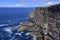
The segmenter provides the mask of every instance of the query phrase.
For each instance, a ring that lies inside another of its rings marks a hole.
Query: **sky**
[[[60,3],[60,0],[0,0],[0,7],[30,7],[43,6],[47,6],[51,5],[58,4]]]

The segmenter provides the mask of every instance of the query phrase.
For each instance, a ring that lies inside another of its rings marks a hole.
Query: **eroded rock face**
[[[19,31],[27,30],[33,35],[34,34],[40,36],[42,35],[35,34],[39,32],[37,31],[40,31],[40,27],[37,27],[39,26],[34,24],[34,23],[29,22],[25,21],[27,22],[22,22],[21,26],[20,24],[19,27]]]
[[[37,39],[38,40],[58,40],[58,38],[60,38],[58,35],[59,35],[60,27],[59,26],[60,24],[56,24],[59,23],[60,23],[59,20],[60,22],[60,4],[56,4],[58,5],[55,5],[47,7],[37,7],[36,10],[32,11],[29,15],[28,17],[28,21],[25,21],[20,24],[22,25],[19,25],[19,29],[18,27],[19,31],[27,30],[26,29],[30,31],[31,35],[35,35]]]

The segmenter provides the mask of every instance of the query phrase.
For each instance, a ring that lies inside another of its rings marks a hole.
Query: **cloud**
[[[47,2],[47,4],[51,5],[55,4],[52,2]]]
[[[40,7],[41,5],[41,7],[46,5],[42,4],[35,4],[35,7]]]
[[[13,5],[17,7],[24,6],[23,4],[15,4],[17,5]]]
[[[0,7],[34,7],[34,5],[28,4],[16,4],[12,5],[0,5]]]
[[[24,7],[26,5],[22,4],[15,4],[17,5],[13,5],[13,7]]]
[[[47,2],[43,5],[46,6],[54,5],[54,2]]]
[[[22,7],[26,5],[23,4],[16,4],[12,5],[0,5],[0,7]]]
[[[59,2],[55,1],[49,1],[47,2],[43,2],[37,3],[32,6],[36,7],[45,6],[55,5],[53,4],[59,4]]]
[[[8,4],[10,3],[6,4],[2,4],[4,5],[0,4],[0,7],[35,7],[44,6],[48,6],[60,3],[60,2],[56,1],[51,1],[45,0],[47,1],[41,0],[37,0],[33,1],[35,0],[31,1],[33,0],[28,1],[26,0],[27,1],[23,0],[21,1],[17,2],[19,3],[14,3]]]
[[[60,3],[56,1],[48,1],[50,2],[46,2],[46,3],[42,5],[44,6],[48,6],[58,4]]]
[[[59,2],[55,1],[51,2],[47,2],[47,5],[50,5],[59,4]]]

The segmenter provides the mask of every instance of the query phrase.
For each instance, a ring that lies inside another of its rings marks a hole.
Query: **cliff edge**
[[[34,10],[29,14],[28,19],[27,21],[21,22],[18,28],[18,31],[28,30],[30,34],[31,35],[35,35],[36,36],[36,40],[58,40],[59,37],[60,39],[60,36],[58,36],[59,34],[60,29],[59,31],[60,27],[59,28],[60,21],[59,23],[60,19],[60,4],[55,4],[57,5],[54,5],[46,7],[36,7],[36,10]]]

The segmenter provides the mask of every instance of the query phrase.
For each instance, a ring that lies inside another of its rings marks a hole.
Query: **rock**
[[[60,29],[59,25],[55,23],[60,23],[57,21],[60,21],[59,17],[60,19],[60,4],[56,4],[58,5],[47,6],[49,7],[37,7],[36,10],[33,11],[29,14],[28,19],[28,20],[21,23],[18,28],[20,30],[18,31],[28,30],[31,35],[35,35],[37,40],[45,40],[43,39],[48,40],[58,40],[59,36],[58,37],[59,32],[57,31],[60,31],[59,29]],[[56,30],[55,31],[55,29],[56,29]],[[56,38],[56,36],[57,36],[57,37]]]

